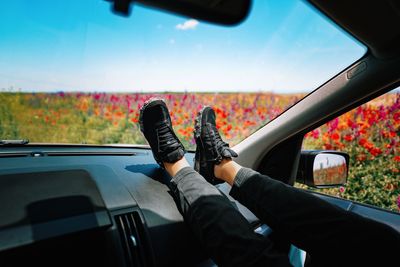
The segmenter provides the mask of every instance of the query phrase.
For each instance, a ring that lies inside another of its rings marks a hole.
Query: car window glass
[[[318,128],[313,130],[306,134],[303,144],[303,149],[332,150],[347,152],[350,156],[349,178],[346,187],[326,189],[308,189],[376,206],[394,211],[400,211],[400,89],[395,89],[332,120]],[[297,186],[305,188],[305,186],[297,184]]]
[[[110,12],[110,2],[102,0],[68,1],[36,0],[15,0],[2,2],[0,10],[0,94],[0,139],[28,139],[32,142],[49,143],[123,144],[147,144],[138,128],[139,109],[148,98],[155,96],[166,99],[177,134],[183,141],[188,150],[194,149],[193,124],[197,111],[204,105],[212,105],[217,112],[218,126],[227,141],[233,146],[276,117],[307,94],[360,58],[366,51],[365,47],[333,24],[303,1],[255,1],[248,17],[242,24],[234,27],[223,27],[135,5],[129,18],[118,17]]]

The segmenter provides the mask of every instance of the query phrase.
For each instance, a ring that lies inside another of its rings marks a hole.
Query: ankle
[[[237,173],[241,168],[242,167],[231,159],[223,159],[221,163],[217,165],[214,166],[214,176],[230,184],[232,186]]]
[[[171,177],[173,177],[182,169],[186,167],[190,167],[190,166],[185,157],[182,157],[181,159],[173,163],[163,162],[164,167]]]

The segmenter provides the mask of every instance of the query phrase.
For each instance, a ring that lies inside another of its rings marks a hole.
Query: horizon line
[[[253,90],[243,91],[245,90],[227,91],[226,90],[218,91],[213,90],[207,91],[171,91],[167,90],[163,91],[147,91],[149,92],[143,91],[95,91],[97,90],[91,91],[78,90],[70,91],[58,90],[50,91],[18,90],[0,89],[0,93],[25,93],[23,94],[35,93],[52,94],[67,93],[78,94],[76,93],[89,94],[97,93],[114,94],[130,94],[128,93],[135,94],[188,94],[192,93],[199,94],[230,94],[237,93],[250,94],[259,93],[282,94],[306,94],[311,93],[303,91],[301,92],[288,92],[286,91],[282,92],[262,90],[257,91]]]

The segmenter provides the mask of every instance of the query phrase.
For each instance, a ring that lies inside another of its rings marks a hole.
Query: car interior
[[[55,266],[87,265],[108,266],[216,266],[194,238],[179,211],[165,182],[168,178],[166,172],[156,163],[148,145],[81,145],[25,143],[16,141],[0,144],[0,266]],[[363,57],[316,89],[269,123],[232,148],[238,153],[237,163],[293,186],[301,167],[300,160],[304,153],[301,148],[306,133],[343,113],[393,89],[400,86],[400,2],[393,0],[371,1],[333,1],[309,0],[309,4],[366,46],[368,50]],[[230,26],[240,23],[248,14],[251,1],[140,0],[137,4],[213,23]],[[387,224],[400,232],[400,214],[357,202],[312,192],[317,196],[342,208]],[[257,232],[264,235],[274,234],[272,230],[247,209],[229,196],[230,185],[223,184],[218,187],[248,220]],[[135,3],[129,0],[109,0],[115,13],[123,16],[134,15],[131,9]],[[194,153],[189,151],[185,156],[189,162],[193,163]]]

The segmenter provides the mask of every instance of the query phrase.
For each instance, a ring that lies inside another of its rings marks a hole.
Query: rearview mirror
[[[168,11],[177,14],[196,19],[224,25],[234,25],[243,21],[247,16],[249,12],[251,4],[251,0],[220,0],[218,1],[208,0],[136,0],[105,0],[113,3],[113,11],[118,14],[128,16],[131,10],[131,3],[135,2],[150,7]]]
[[[334,187],[344,185],[347,181],[349,161],[349,155],[343,152],[329,151],[302,151],[299,166],[297,177],[296,181],[313,187]]]

